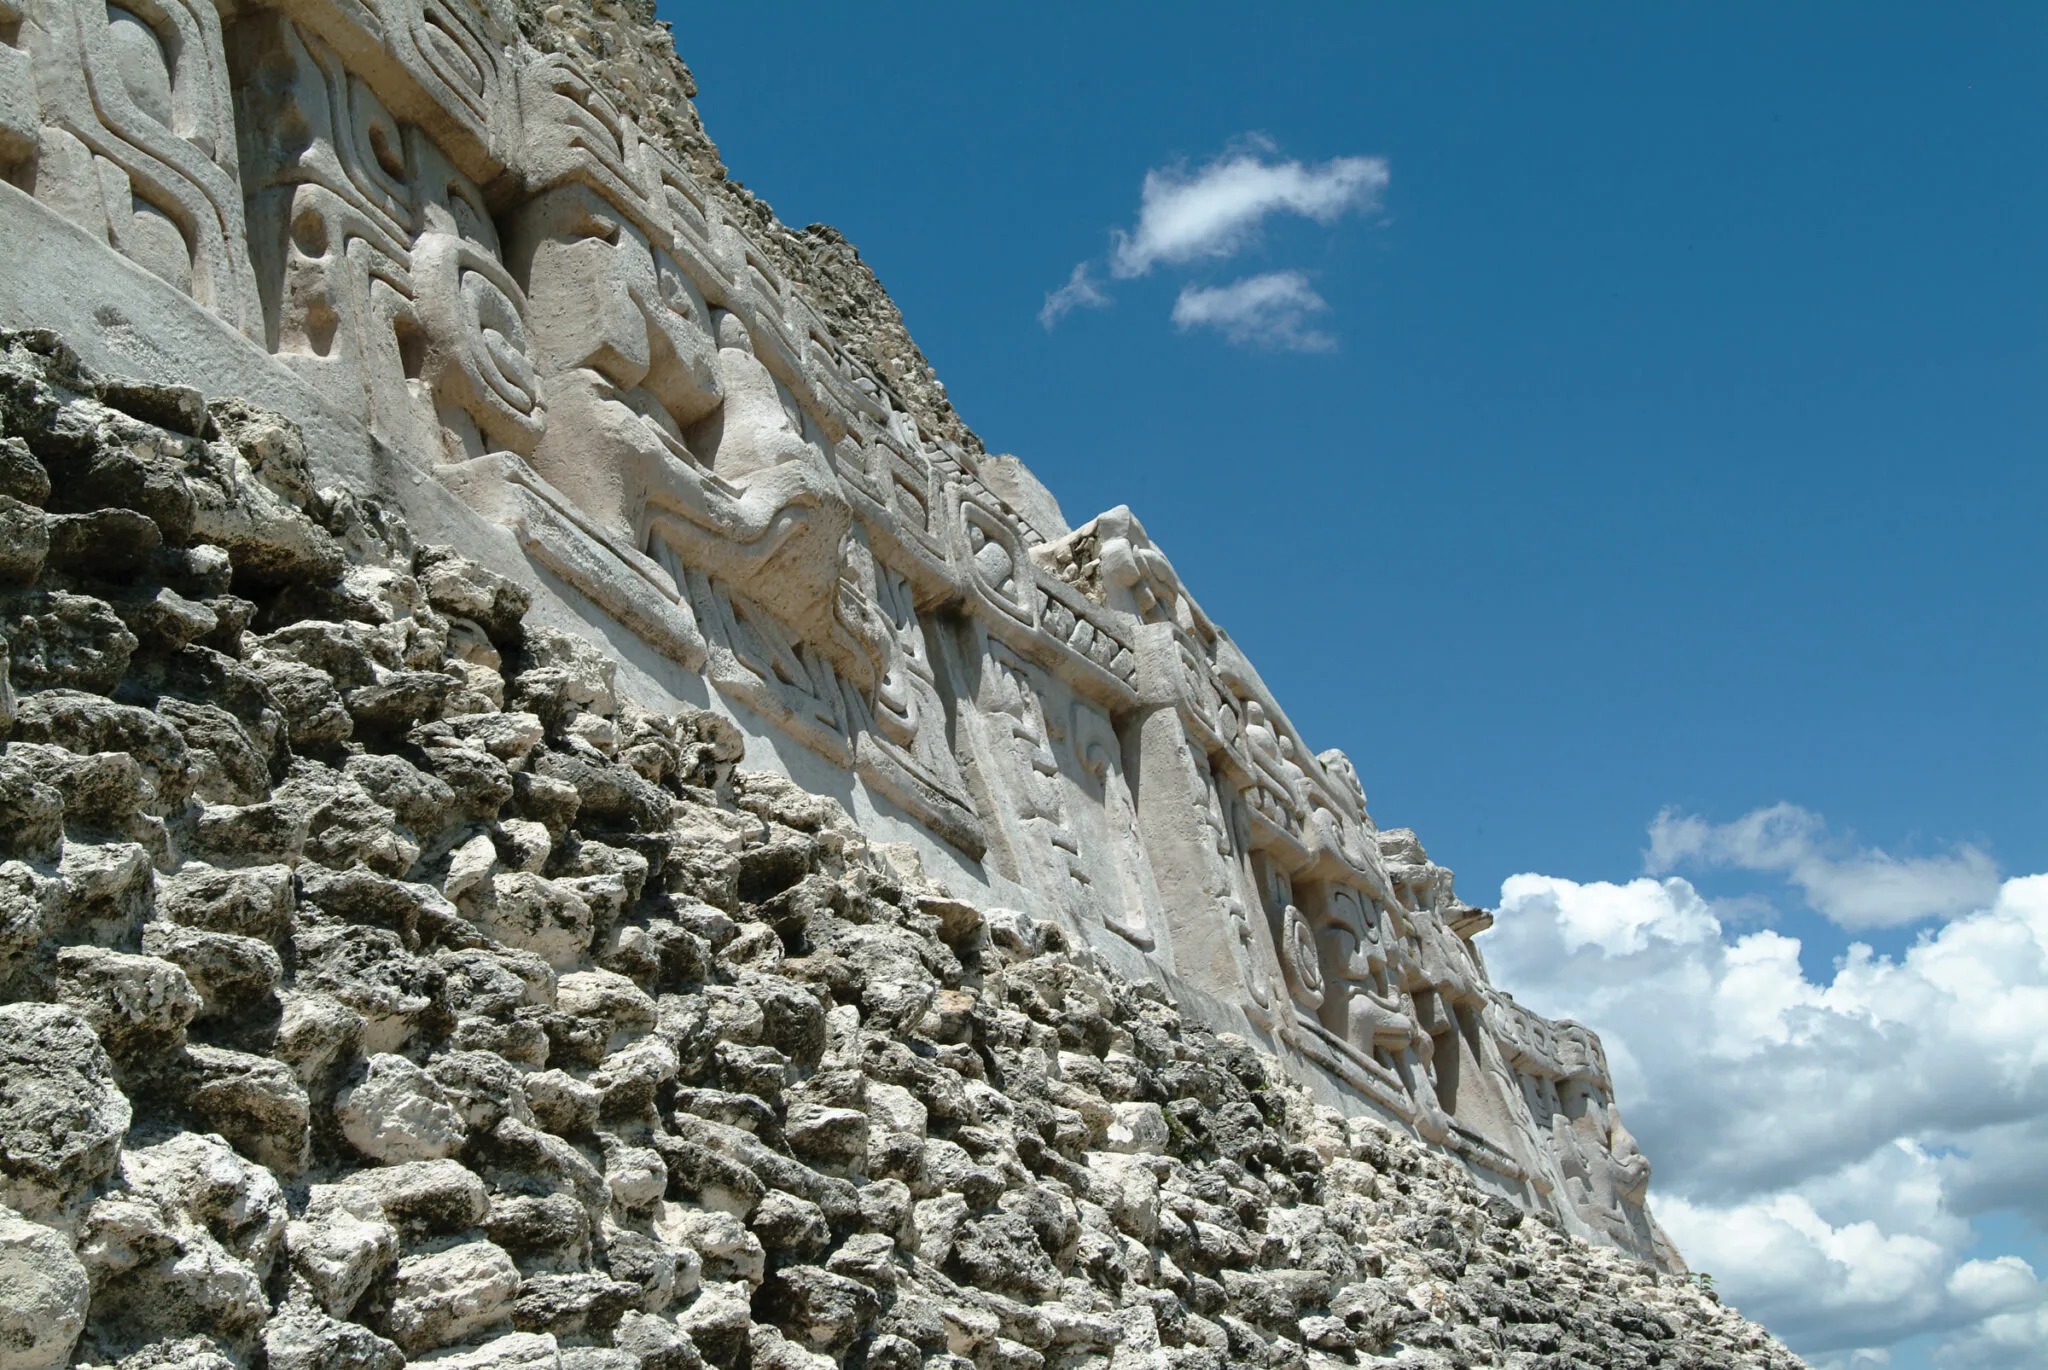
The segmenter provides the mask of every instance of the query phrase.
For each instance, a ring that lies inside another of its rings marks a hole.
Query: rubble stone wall
[[[724,175],[666,34],[629,9],[520,10],[463,0],[215,6],[208,0],[0,0],[0,391],[0,1365],[550,1366],[1299,1364],[1303,1362],[1793,1364],[1687,1277],[1647,1211],[1648,1166],[1622,1125],[1597,1037],[1533,1015],[1489,982],[1472,937],[1487,925],[1408,831],[1377,828],[1350,759],[1310,748],[1127,508],[1073,527],[1026,468],[975,443],[858,255],[826,229],[792,233]]]

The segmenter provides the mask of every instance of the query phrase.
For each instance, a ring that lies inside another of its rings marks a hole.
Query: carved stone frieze
[[[1071,947],[1147,976],[1283,1057],[1336,1106],[1391,1119],[1457,1154],[1490,1185],[1601,1239],[1662,1260],[1644,1198],[1649,1169],[1621,1121],[1597,1037],[1533,1015],[1491,984],[1471,939],[1489,923],[1407,830],[1379,830],[1351,756],[1312,749],[1228,633],[1210,619],[1128,506],[1073,527],[1017,459],[982,454],[897,343],[900,322],[851,330],[842,274],[722,175],[679,91],[650,92],[573,43],[536,47],[546,13],[496,0],[0,0],[0,211],[105,268],[104,343],[149,354],[161,381],[208,389],[225,368],[305,424],[319,485],[400,508],[524,583],[550,628],[604,643],[606,666],[649,707],[712,703],[788,767],[831,778],[849,806],[967,898],[1013,900],[1060,924]],[[4,258],[8,327],[79,318],[74,301],[16,278],[44,268]]]

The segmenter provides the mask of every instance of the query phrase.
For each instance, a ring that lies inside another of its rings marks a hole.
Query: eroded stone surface
[[[983,455],[857,253],[826,228],[792,232],[722,172],[669,41],[633,6],[263,0],[234,9],[1,1],[0,110],[0,227],[32,248],[1,263],[0,463],[0,1366],[357,1368],[1034,1367],[1796,1365],[1691,1279],[1649,1215],[1647,1165],[1620,1119],[1597,1037],[1532,1015],[1490,983],[1469,940],[1488,924],[1408,830],[1377,827],[1350,759],[1314,751],[1125,507],[1073,527],[1021,462]],[[68,281],[90,278],[105,301],[83,316]]]

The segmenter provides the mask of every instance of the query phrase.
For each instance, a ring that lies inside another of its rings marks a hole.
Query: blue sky
[[[1381,824],[1413,826],[1474,902],[1499,903],[1510,875],[1555,879],[1509,907],[1568,928],[1588,888],[1630,889],[1646,943],[1710,957],[1796,938],[1790,975],[1845,1013],[1837,963],[1855,940],[1913,974],[1985,927],[2048,927],[2018,877],[2048,871],[2048,586],[2041,531],[2048,476],[2048,8],[2029,5],[1424,5],[957,8],[909,2],[890,7],[664,6],[726,162],[790,224],[833,223],[879,272],[963,414],[993,450],[1023,455],[1076,522],[1128,501],[1209,612],[1242,642],[1312,743],[1352,753]],[[1139,243],[1142,187],[1195,184],[1233,158],[1326,186],[1348,159],[1383,159],[1386,180],[1309,214],[1275,208],[1219,252],[1116,274],[1115,232]],[[1883,1234],[1921,1233],[1960,1263],[2017,1254],[2040,1266],[2040,1197],[1962,1180],[1937,1162],[1974,1144],[1898,1131],[1937,1182],[1937,1215],[1870,1217]],[[1916,1365],[1970,1365],[1954,1300],[1885,1341],[1855,1342],[1856,1311],[1793,1313],[1819,1363]],[[1855,1177],[1847,1162],[1770,1193],[1660,1171],[1704,1213],[1805,1195],[1832,1233],[1854,1228]],[[1186,302],[1258,277],[1322,305],[1234,333]],[[2021,1055],[1988,1091],[2048,1128],[2048,1057]],[[1579,970],[1569,939],[1500,951],[1536,983]],[[1082,264],[1107,301],[1041,324],[1046,299]],[[1581,1004],[1611,1035],[1631,1031],[1625,1004]],[[1672,882],[1703,899],[1719,931],[1700,933]],[[1682,1126],[1681,1113],[1653,1108],[1639,1132]]]

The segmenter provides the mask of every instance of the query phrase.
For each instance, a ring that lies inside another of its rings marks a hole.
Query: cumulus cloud
[[[1106,307],[1112,303],[1111,297],[1091,278],[1089,263],[1084,262],[1076,265],[1067,282],[1059,288],[1047,294],[1038,318],[1042,326],[1049,331],[1067,314],[1078,308],[1098,309]]]
[[[1729,1204],[1695,1203],[1676,1196],[1656,1202],[1657,1215],[1689,1262],[1718,1276],[1721,1289],[1744,1311],[1796,1346],[1826,1352],[1879,1353],[1903,1338],[1944,1331],[1970,1335],[1991,1318],[2023,1314],[2044,1304],[2044,1287],[2030,1264],[2016,1256],[1971,1257],[1964,1255],[1972,1238],[1967,1225],[1942,1208],[1932,1158],[1902,1143],[1892,1153],[1844,1173],[1866,1184],[1898,1183],[1931,1191],[1934,1201],[1923,1214],[1888,1214],[1885,1221],[1836,1214],[1832,1219],[1804,1194],[1783,1192]]]
[[[1334,338],[1307,325],[1311,315],[1328,310],[1327,302],[1313,290],[1304,274],[1294,271],[1257,274],[1220,287],[1184,287],[1175,301],[1171,319],[1181,332],[1200,327],[1216,328],[1232,342],[1274,350],[1325,351],[1335,346]]]
[[[1994,1315],[1943,1344],[1934,1355],[1940,1370],[2009,1370],[2013,1367],[2048,1363],[2048,1303],[2038,1303],[2031,1308]]]
[[[1255,240],[1264,220],[1278,213],[1295,214],[1328,224],[1349,210],[1373,208],[1391,179],[1387,161],[1376,157],[1341,157],[1319,164],[1266,160],[1271,144],[1253,143],[1192,171],[1182,166],[1149,170],[1142,185],[1139,218],[1135,230],[1114,234],[1111,269],[1118,278],[1142,277],[1160,262],[1179,264],[1231,256]]]
[[[1525,873],[1504,883],[1498,924],[1481,942],[1496,979],[1538,1010],[1583,1021],[1603,1034],[1631,1127],[1658,1168],[1653,1200],[1660,1217],[1694,1266],[1712,1272],[1729,1298],[1820,1363],[1846,1367],[1883,1365],[1883,1349],[1908,1336],[1941,1333],[1943,1367],[2019,1364],[2048,1354],[2048,1285],[2019,1257],[1976,1251],[1972,1214],[2042,1208],[2041,1137],[2048,1134],[2048,874],[2008,880],[1895,958],[1853,944],[1825,978],[1802,971],[1799,940],[1772,929],[1735,933],[1684,878],[1584,883]],[[1763,823],[1761,837],[1680,831],[1666,815],[1663,854],[1698,861],[1706,851],[1764,852],[1785,831]],[[1801,865],[1755,865],[1800,883]]]
[[[1966,843],[1939,857],[1901,858],[1880,850],[1830,840],[1821,817],[1792,804],[1780,803],[1718,826],[1696,816],[1666,809],[1652,824],[1645,868],[1654,876],[1685,867],[1720,867],[1783,874],[1817,912],[1848,929],[1898,926],[1936,917],[1949,917],[1985,906],[1996,893],[1999,881],[1998,867],[1985,852]]]

